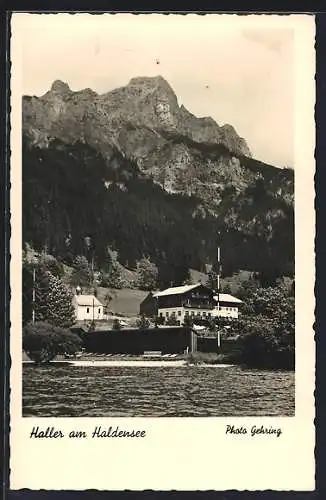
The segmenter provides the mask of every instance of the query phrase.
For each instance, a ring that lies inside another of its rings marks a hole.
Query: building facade
[[[191,318],[193,321],[200,320],[209,320],[210,318],[223,317],[233,319],[238,318],[239,312],[239,308],[242,302],[238,299],[228,294],[219,294],[219,298],[207,287],[199,283],[192,285],[187,285],[176,287],[172,287],[159,292],[149,294],[140,305],[140,314],[144,314],[150,316],[157,316],[167,321],[172,318],[182,325],[187,317]]]
[[[157,314],[157,300],[153,297],[153,293],[151,291],[143,300],[140,304],[139,309],[139,311],[140,315],[144,315],[147,317],[155,317]]]
[[[158,317],[163,318],[166,322],[171,317],[176,320],[179,324],[183,324],[187,316],[193,320],[198,319],[207,319],[212,316],[214,305],[214,299],[212,291],[200,283],[194,285],[186,285],[178,287],[172,287],[152,295],[157,301],[157,313]]]
[[[76,321],[91,321],[102,320],[104,317],[104,307],[102,303],[93,295],[86,295],[78,294],[73,297],[73,302],[75,309]]]
[[[212,315],[214,317],[220,317],[233,319],[237,319],[239,316],[239,310],[243,302],[239,299],[229,294],[220,293],[218,298],[215,294],[214,297],[214,307]]]

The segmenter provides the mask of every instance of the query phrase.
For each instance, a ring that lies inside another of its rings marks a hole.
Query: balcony
[[[193,303],[189,302],[191,303],[186,303],[182,305],[185,309],[201,309],[212,310],[214,309],[214,305],[209,303]]]

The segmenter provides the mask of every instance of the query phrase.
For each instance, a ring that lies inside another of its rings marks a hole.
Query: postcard
[[[10,488],[40,490],[246,490],[313,491],[315,486],[315,436],[314,419],[315,355],[314,328],[315,234],[314,189],[315,20],[313,15],[159,14],[13,13],[11,19],[11,253]]]

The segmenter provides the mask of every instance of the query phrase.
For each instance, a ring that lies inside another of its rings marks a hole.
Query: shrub
[[[220,364],[229,362],[229,358],[228,354],[207,353],[199,352],[196,352],[188,354],[186,358],[187,364],[193,365],[204,364]]]
[[[137,321],[137,327],[140,329],[148,329],[150,325],[150,321],[146,318],[144,314],[142,314],[140,318]]]
[[[116,318],[113,322],[112,329],[115,330],[121,330],[121,325],[119,320],[117,319]]]
[[[171,315],[166,321],[166,325],[171,326],[176,326],[178,325],[178,321],[176,317]]]
[[[162,316],[156,316],[154,319],[155,325],[163,325],[165,322],[164,317]]]
[[[23,348],[30,358],[37,364],[49,363],[57,354],[75,354],[81,347],[82,341],[78,335],[73,333],[66,329],[44,322],[33,323],[35,324],[30,323],[25,326],[23,333]]]
[[[239,358],[240,362],[249,367],[271,369],[294,369],[295,357],[294,347],[283,344],[281,338],[277,336],[265,335],[261,333],[256,332],[245,335],[240,341],[241,349],[241,353]]]
[[[193,321],[191,317],[189,316],[185,316],[183,326],[187,328],[192,328],[193,326]]]
[[[63,265],[60,261],[59,263],[56,258],[50,255],[46,254],[42,254],[39,261],[39,267],[44,269],[45,271],[49,271],[53,275],[58,278],[62,278],[64,274],[64,270]]]
[[[96,323],[93,319],[89,324],[88,326],[88,330],[91,331],[95,331],[96,329]]]
[[[234,328],[239,335],[238,346],[239,344],[239,361],[248,367],[259,368],[272,368],[293,369],[295,358],[295,309],[294,298],[286,288],[282,286],[265,288],[258,289],[251,293],[243,307],[243,313],[240,319],[234,323]]]

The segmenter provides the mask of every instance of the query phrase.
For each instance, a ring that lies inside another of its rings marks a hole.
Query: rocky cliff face
[[[232,183],[237,190],[242,190],[255,178],[255,174],[244,169],[241,164],[241,157],[251,158],[251,154],[245,140],[240,137],[231,125],[220,126],[211,118],[198,118],[192,114],[183,106],[179,107],[176,96],[170,86],[162,77],[152,77],[134,78],[125,86],[102,95],[97,94],[89,89],[76,92],[71,91],[68,85],[60,81],[55,81],[49,91],[41,97],[23,97],[23,131],[32,144],[45,148],[54,139],[59,139],[68,144],[79,142],[86,143],[94,148],[109,162],[117,149],[124,157],[136,161],[139,168],[167,190],[173,192],[186,192],[210,198],[213,193],[217,196],[219,186]]]
[[[229,125],[219,127],[212,118],[198,118],[193,115],[183,106],[179,107],[176,97],[171,87],[161,76],[151,78],[134,78],[125,86],[99,96],[90,89],[77,92],[71,91],[68,85],[60,81],[54,81],[50,91],[40,98],[25,97],[23,103],[24,129],[35,141],[40,134],[48,141],[52,137],[58,137],[67,141],[84,140],[97,148],[107,157],[110,153],[110,145],[117,146],[129,153],[130,148],[135,156],[141,158],[145,155],[141,148],[137,149],[139,141],[153,149],[159,135],[163,143],[174,137],[184,137],[196,143],[223,145],[232,153],[250,156],[249,150],[244,140],[238,136],[233,127]],[[126,130],[130,140],[126,142]]]
[[[119,251],[123,262],[134,262],[143,255],[150,255],[163,268],[172,269],[178,259],[182,266],[192,251],[190,267],[200,268],[215,256],[215,233],[217,225],[230,234],[226,243],[230,268],[269,269],[274,267],[275,275],[293,271],[294,255],[294,233],[293,216],[294,186],[293,171],[267,165],[252,158],[248,146],[231,125],[220,126],[211,118],[197,118],[177,102],[176,96],[168,83],[161,77],[149,78],[134,78],[125,86],[101,95],[89,89],[74,92],[63,82],[55,81],[49,91],[41,97],[23,97],[23,134],[24,142],[23,173],[30,189],[24,192],[26,218],[24,225],[25,240],[40,248],[50,240],[54,252],[64,256],[65,235],[74,231],[75,253],[82,253],[81,234],[95,234],[97,249],[113,244]],[[56,192],[56,205],[47,201]],[[132,238],[135,252],[130,250]]]

